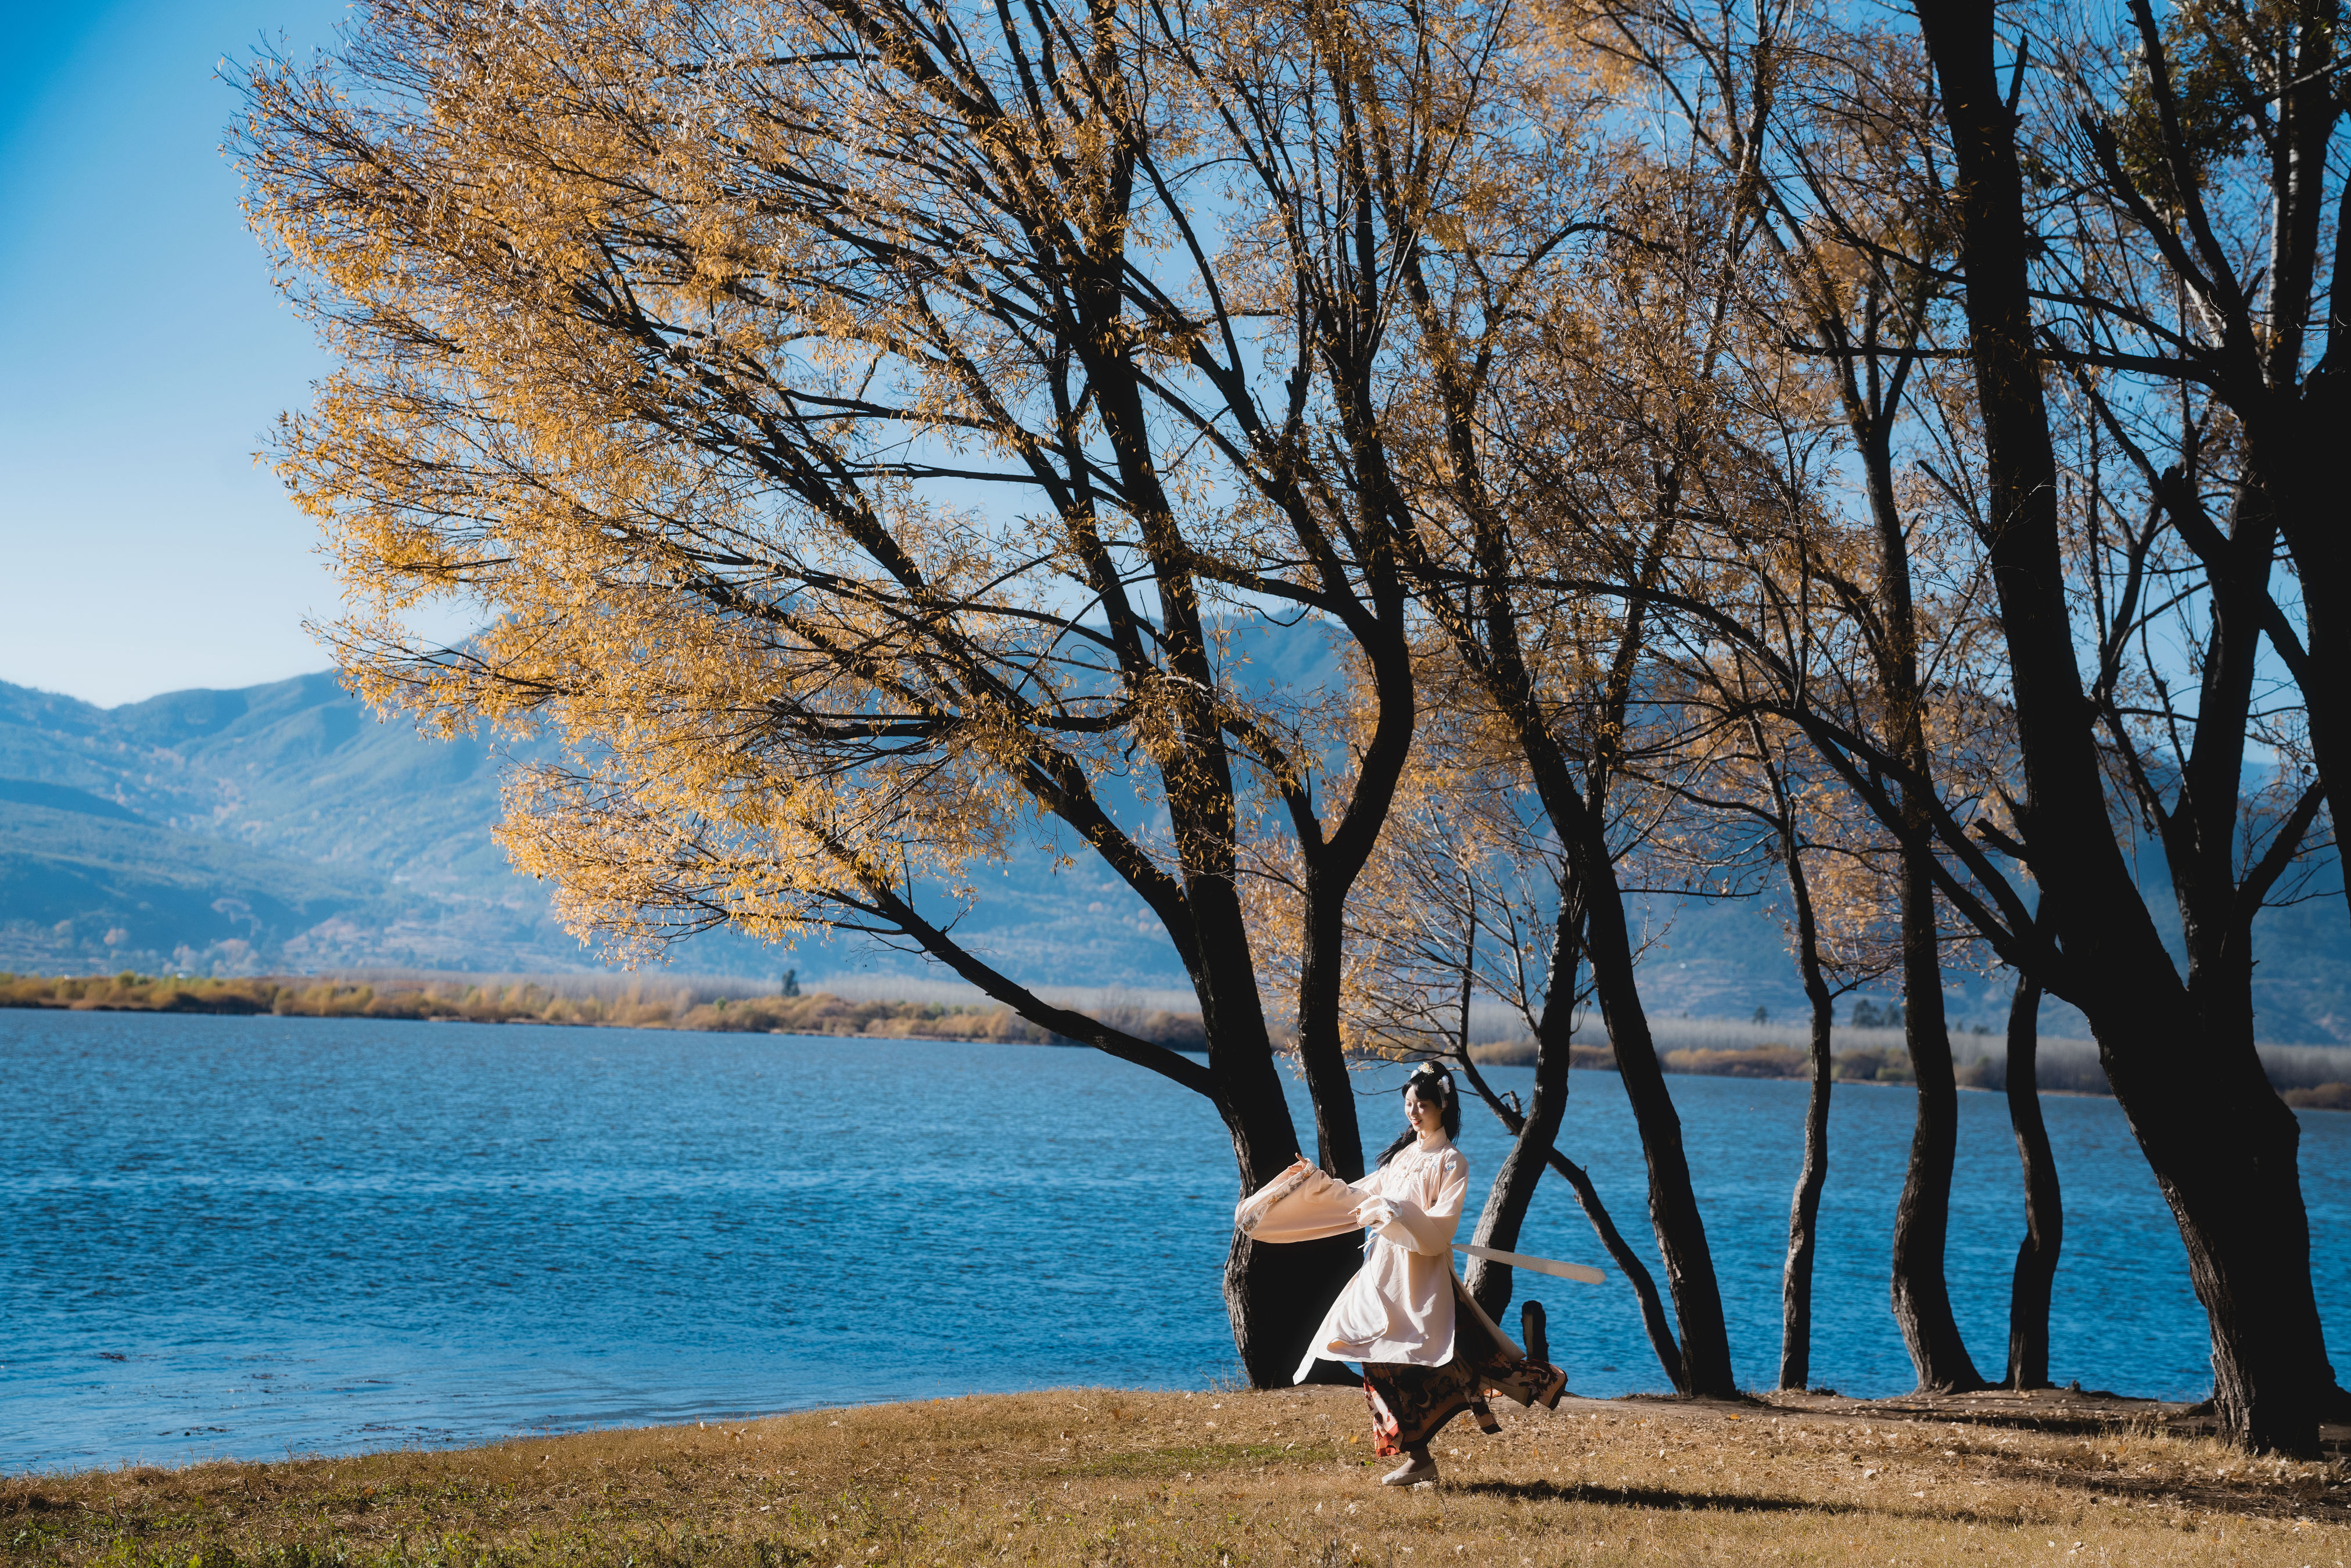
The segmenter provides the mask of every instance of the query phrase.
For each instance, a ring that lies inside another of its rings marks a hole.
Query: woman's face
[[[1442,1132],[1443,1123],[1441,1106],[1436,1098],[1424,1100],[1416,1087],[1406,1087],[1404,1097],[1406,1117],[1416,1132],[1424,1135]]]

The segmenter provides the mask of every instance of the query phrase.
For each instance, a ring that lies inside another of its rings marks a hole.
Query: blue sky
[[[318,533],[253,457],[279,410],[298,405],[323,362],[305,327],[277,300],[260,249],[243,226],[236,179],[218,150],[237,99],[214,73],[224,57],[246,59],[266,36],[304,50],[327,41],[347,8],[337,0],[137,0],[43,6],[10,0],[11,47],[0,60],[0,679],[110,704],[189,686],[236,686],[323,668],[329,660],[300,627],[305,617],[334,610],[336,596],[315,552]]]

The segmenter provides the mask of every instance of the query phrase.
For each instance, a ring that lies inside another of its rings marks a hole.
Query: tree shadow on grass
[[[1566,1484],[1541,1480],[1524,1481],[1501,1480],[1446,1483],[1447,1490],[1532,1502],[1574,1502],[1672,1511],[1708,1511],[1736,1513],[1777,1513],[1813,1512],[1830,1516],[1904,1515],[1964,1522],[2013,1522],[2008,1516],[1981,1513],[1973,1510],[1906,1510],[1850,1502],[1769,1495],[1687,1491],[1655,1487],[1630,1487],[1587,1483]]]

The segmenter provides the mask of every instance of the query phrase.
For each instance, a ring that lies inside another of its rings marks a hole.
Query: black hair
[[[1448,1138],[1458,1138],[1461,1122],[1458,1096],[1448,1071],[1436,1063],[1423,1063],[1404,1085],[1405,1092],[1416,1092],[1423,1101],[1439,1105],[1442,1125]],[[1410,1127],[1383,1150],[1376,1163],[1384,1168],[1397,1155],[1415,1144],[1419,1134]]]

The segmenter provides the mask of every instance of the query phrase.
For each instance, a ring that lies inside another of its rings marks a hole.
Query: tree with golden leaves
[[[319,518],[355,607],[333,637],[358,691],[440,724],[551,732],[568,759],[516,780],[502,836],[519,865],[555,882],[566,918],[632,955],[721,923],[778,941],[831,929],[910,943],[1029,1019],[1208,1096],[1230,1131],[1243,1190],[1285,1167],[1296,1147],[1267,1014],[1293,1017],[1324,1166],[1353,1177],[1364,1161],[1337,1013],[1343,908],[1387,813],[1415,724],[1391,410],[1429,320],[1476,282],[1445,248],[1467,223],[1517,227],[1529,266],[1557,248],[1583,188],[1576,140],[1509,13],[1471,5],[962,6],[923,0],[581,0],[527,8],[457,0],[377,0],[332,58],[259,64],[239,145],[255,221],[339,363],[279,447],[287,483]],[[1016,855],[1089,856],[1125,883],[1163,923],[1197,992],[1209,1046],[1205,1064],[1041,1000],[956,929],[995,866]],[[1283,1377],[1353,1259],[1344,1245],[1257,1250],[1237,1237],[1226,1285],[1245,1367],[1260,1383]],[[1302,898],[1294,995],[1270,999],[1240,913],[1249,864],[1267,835],[1288,844]],[[488,625],[456,649],[411,638],[402,611],[449,596],[481,607]],[[1285,677],[1337,647],[1364,677],[1367,708]]]
[[[1407,562],[1417,600],[1520,764],[1573,881],[1562,908],[1581,910],[1583,954],[1644,1144],[1653,1224],[1680,1330],[1681,1388],[1722,1397],[1737,1392],[1719,1290],[1676,1112],[1640,995],[1620,859],[1650,831],[1664,800],[1644,779],[1643,759],[1674,754],[1688,719],[1669,667],[1656,658],[1658,595],[1708,596],[1709,519],[1778,506],[1775,469],[1740,448],[1749,424],[1742,364],[1774,358],[1737,301],[1750,265],[1732,186],[1614,144],[1605,224],[1582,265],[1559,271],[1468,322],[1431,320],[1411,488],[1418,525]]]

